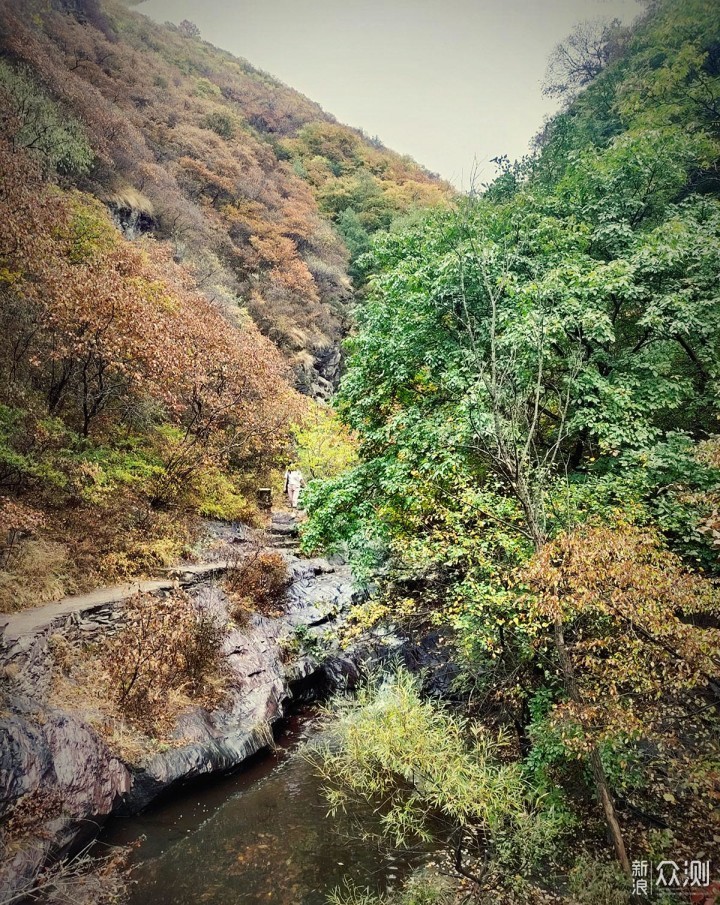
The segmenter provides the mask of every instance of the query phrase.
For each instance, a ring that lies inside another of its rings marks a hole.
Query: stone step
[[[293,538],[273,538],[271,542],[271,546],[276,549],[291,550],[298,550],[300,546],[298,541]]]
[[[292,524],[296,524],[296,517],[292,513],[284,512],[274,512],[271,517],[271,523],[277,525],[284,524],[282,525]]]
[[[293,536],[297,536],[299,532],[299,527],[295,524],[272,524],[269,529],[269,533],[272,535]]]

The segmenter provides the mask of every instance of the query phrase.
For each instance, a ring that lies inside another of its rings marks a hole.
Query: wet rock
[[[401,653],[403,663],[409,671],[421,673],[423,677],[422,690],[424,695],[446,701],[463,700],[456,687],[456,681],[460,673],[460,668],[453,658],[453,648],[448,644],[442,632],[436,631],[428,634],[417,643],[403,645]]]
[[[249,730],[241,729],[217,739],[206,739],[156,756],[141,770],[135,773],[131,790],[124,800],[121,811],[135,813],[141,810],[154,799],[174,785],[187,782],[205,775],[226,772],[235,768],[256,753],[272,744],[272,735],[265,723]]]
[[[106,817],[120,802],[131,786],[130,772],[90,727],[70,715],[45,710],[32,716],[11,715],[0,722],[0,816],[7,816],[19,802],[32,809],[33,821],[25,838],[2,858],[0,869],[0,901],[10,899],[26,886],[49,859],[66,854],[72,847],[95,835]]]

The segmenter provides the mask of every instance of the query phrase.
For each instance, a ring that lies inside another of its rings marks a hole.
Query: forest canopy
[[[373,234],[416,207],[448,204],[452,189],[417,164],[337,122],[314,103],[248,63],[205,43],[192,23],[160,26],[115,0],[10,0],[0,6],[0,466],[0,610],[44,601],[102,580],[153,572],[188,551],[201,518],[256,519],[255,488],[288,463],[306,418],[318,420],[312,400],[330,395],[340,367],[338,344],[364,285],[353,265]]]

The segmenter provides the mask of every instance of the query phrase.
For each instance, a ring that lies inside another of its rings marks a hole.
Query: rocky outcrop
[[[324,347],[316,351],[314,357],[315,361],[314,368],[317,375],[314,382],[314,398],[329,401],[338,386],[342,371],[342,352],[339,345],[333,344]]]
[[[132,241],[145,234],[156,231],[158,223],[152,202],[144,195],[131,187],[127,186],[122,190],[111,196],[106,202],[114,223],[127,239]]]
[[[3,720],[0,729],[3,736],[0,748],[0,807],[4,815],[18,800],[29,803],[14,819],[31,818],[40,823],[39,831],[24,839],[23,844],[7,846],[0,871],[0,896],[5,902],[31,885],[38,872],[48,860],[61,857],[96,835],[105,816],[111,812],[131,789],[132,779],[127,766],[114,756],[96,733],[78,718],[40,706],[36,704],[32,712],[18,712]]]
[[[74,643],[94,640],[123,621],[123,598],[79,608],[68,607],[40,626],[35,618],[25,634],[11,622],[6,628],[0,663],[4,671],[5,716],[0,718],[0,814],[18,822],[26,809],[38,824],[35,831],[3,853],[0,871],[0,902],[27,888],[43,864],[92,837],[112,812],[136,812],[174,785],[205,775],[233,769],[272,742],[272,725],[286,714],[294,701],[313,699],[343,685],[351,686],[358,680],[362,663],[387,655],[388,645],[369,639],[354,651],[344,652],[326,638],[326,632],[344,618],[353,596],[348,568],[321,560],[300,560],[291,549],[284,549],[293,576],[282,613],[274,619],[255,612],[243,627],[231,627],[224,637],[228,691],[222,706],[213,711],[197,707],[182,714],[173,730],[177,743],[140,765],[123,763],[80,715],[55,709],[48,703],[52,681],[52,635],[62,634]],[[172,580],[182,580],[197,605],[227,623],[229,602],[220,584],[213,579],[225,566],[215,563],[212,569],[181,569]],[[277,524],[276,543],[284,547],[293,533],[285,522]],[[154,593],[167,593],[163,584]]]
[[[298,353],[294,362],[296,388],[301,392],[320,402],[329,402],[338,386],[342,370],[342,351],[339,343],[332,343],[314,349],[310,352],[306,351]]]
[[[353,597],[347,567],[334,567],[324,560],[298,560],[291,556],[290,564],[293,575],[282,617],[271,618],[255,613],[243,629],[232,629],[224,639],[224,652],[231,692],[222,709],[212,712],[200,708],[184,713],[175,729],[175,735],[184,742],[153,758],[133,775],[132,788],[122,804],[125,810],[138,811],[173,784],[233,768],[272,742],[271,725],[284,716],[294,700],[318,697],[341,685],[352,685],[359,676],[359,661],[371,655],[368,647],[347,654],[322,644],[323,634],[346,611]],[[217,585],[205,584],[196,589],[197,603],[207,611],[215,611],[220,619],[227,619],[227,598]],[[288,659],[286,653],[294,647],[294,654]],[[314,654],[305,653],[303,649],[314,649]]]

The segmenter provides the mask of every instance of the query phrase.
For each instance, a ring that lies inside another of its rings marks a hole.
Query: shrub
[[[569,816],[526,783],[519,764],[502,762],[503,737],[493,738],[484,727],[459,719],[433,702],[420,699],[418,679],[401,670],[378,686],[361,689],[355,699],[339,699],[335,704],[336,716],[330,724],[328,742],[313,757],[330,786],[327,794],[331,812],[345,808],[350,801],[363,801],[381,808],[383,835],[401,848],[416,840],[449,845],[459,874],[479,879],[462,861],[465,857],[527,868],[554,855],[561,836],[569,829]]]
[[[25,536],[32,535],[45,521],[43,513],[20,501],[10,499],[6,497],[0,497],[0,568],[6,569],[12,560],[17,556],[19,543]]]
[[[241,618],[247,614],[248,610],[257,610],[267,613],[276,608],[280,602],[290,580],[287,564],[281,553],[257,549],[248,556],[237,561],[228,571],[226,578],[226,584],[235,601],[233,615],[237,618]]]
[[[26,794],[17,800],[8,815],[4,815],[1,831],[2,835],[2,841],[15,840],[25,837],[34,833],[46,822],[51,819],[56,818],[62,813],[63,802],[58,792],[54,790],[49,791],[42,788],[38,788]]]
[[[448,905],[457,900],[451,881],[428,871],[418,871],[409,878],[400,891],[382,895],[373,894],[369,889],[359,887],[346,879],[342,887],[336,888],[327,896],[328,905]]]
[[[211,130],[221,137],[228,140],[233,137],[235,130],[235,124],[232,118],[229,114],[218,112],[214,112],[207,115],[202,122],[203,128]]]
[[[82,128],[78,121],[62,112],[59,106],[44,92],[28,69],[14,67],[0,59],[0,94],[2,98],[3,120],[13,119],[9,124],[15,148],[29,148],[39,155],[46,169],[65,175],[80,176],[89,169],[93,159],[93,154]]]
[[[595,861],[584,856],[578,859],[575,866],[570,873],[570,889],[578,905],[627,905],[631,900],[631,885],[628,879],[620,870],[616,864]]]
[[[199,698],[217,696],[211,682],[220,672],[221,627],[213,616],[197,608],[187,594],[178,591],[171,596],[163,599],[148,595],[139,594],[126,603],[124,628],[103,644],[102,654],[106,658],[118,708],[134,724],[153,733],[161,723],[167,707],[167,696],[174,692]]]
[[[194,484],[196,498],[194,507],[201,515],[226,521],[248,520],[253,514],[252,506],[239,490],[231,478],[214,467],[199,471],[195,478]]]

